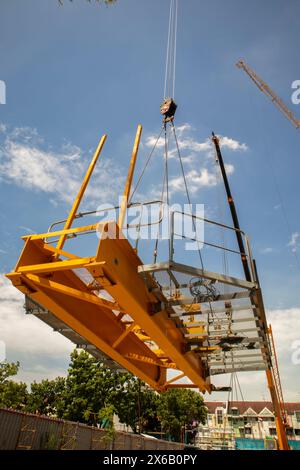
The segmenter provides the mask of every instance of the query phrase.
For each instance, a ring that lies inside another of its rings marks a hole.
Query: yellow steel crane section
[[[207,267],[182,264],[177,257],[174,248],[174,231],[176,211],[170,214],[170,247],[169,259],[145,265],[123,232],[129,225],[124,223],[128,206],[128,200],[142,129],[139,124],[136,134],[118,220],[107,220],[89,225],[72,227],[72,223],[78,216],[77,211],[94,168],[107,136],[101,138],[69,215],[62,230],[55,230],[23,237],[25,243],[16,267],[7,276],[15,287],[25,294],[26,311],[33,314],[78,345],[87,349],[98,359],[114,367],[128,370],[158,391],[186,387],[197,388],[203,393],[217,390],[224,391],[229,387],[216,387],[210,382],[213,376],[238,371],[265,370],[276,413],[276,421],[280,449],[288,449],[288,444],[285,433],[283,400],[279,379],[278,367],[274,368],[271,356],[275,354],[274,344],[270,342],[261,291],[247,235],[237,226],[231,227],[203,218],[201,222],[237,235],[242,243],[242,250],[227,250],[245,259],[249,268],[244,277],[209,271]],[[64,250],[64,242],[88,233],[96,233],[99,239],[96,251],[91,257]],[[216,249],[225,248],[205,240],[203,243]],[[168,376],[168,372],[177,370],[176,375]]]

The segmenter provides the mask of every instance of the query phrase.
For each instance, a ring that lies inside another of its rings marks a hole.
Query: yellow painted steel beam
[[[60,255],[69,259],[79,259],[80,257],[72,253],[68,252],[64,250],[58,249],[55,247],[49,244],[44,243],[46,244],[43,245],[43,249],[57,255]]]
[[[124,331],[124,326],[117,318],[115,311],[119,311],[123,315],[119,304],[99,297],[90,293],[89,287],[76,275],[72,269],[75,265],[66,260],[57,263],[68,263],[68,270],[53,270],[50,279],[46,273],[39,275],[31,273],[21,274],[17,270],[30,266],[32,270],[38,265],[49,264],[53,257],[52,249],[44,243],[43,236],[39,235],[33,241],[30,237],[25,239],[25,243],[14,272],[10,273],[8,277],[17,288],[51,312],[73,330],[125,368],[157,390],[163,390],[166,379],[166,364],[144,343],[131,331],[119,345],[117,351],[111,346]],[[88,265],[88,269],[94,276],[98,276],[103,266],[102,262],[97,261]],[[129,353],[136,354],[136,357],[148,357],[151,362],[145,363],[124,357]]]
[[[44,273],[65,270],[83,268],[92,266],[95,267],[103,266],[105,263],[95,263],[95,258],[91,257],[86,258],[79,258],[70,260],[58,261],[50,263],[37,264],[19,267],[17,272],[25,274],[30,273],[32,274],[37,273]]]
[[[127,208],[128,201],[130,193],[131,187],[134,171],[138,150],[142,131],[142,126],[138,125],[135,139],[131,157],[129,169],[126,182],[123,196],[120,209],[118,223],[118,225],[122,230],[123,226]]]
[[[180,374],[174,377],[167,382],[166,383],[165,385],[168,386],[177,381],[178,380],[179,380],[185,377],[185,374],[183,373]]]
[[[81,291],[48,279],[42,278],[36,275],[27,273],[26,278],[33,282],[37,286],[44,287],[53,291],[81,300],[97,305],[97,306],[111,310],[119,310],[120,308],[118,304],[104,299],[92,294]]]
[[[112,346],[115,350],[117,348],[119,344],[123,341],[130,332],[135,331],[133,330],[137,327],[135,323],[133,322],[131,325],[126,328],[123,332],[116,340],[113,344]]]
[[[188,345],[181,330],[177,328],[175,322],[169,318],[167,310],[162,310],[155,313],[152,312],[152,307],[159,304],[159,300],[154,294],[148,291],[144,282],[138,274],[138,268],[142,263],[127,240],[117,236],[116,240],[105,237],[100,240],[98,251],[96,258],[97,261],[105,261],[105,271],[114,282],[111,286],[107,286],[106,289],[109,293],[123,308],[147,333],[151,338],[166,354],[177,365],[177,369],[182,370],[193,383],[197,384],[201,391],[210,391],[211,387],[209,381],[205,375],[205,369],[199,357],[192,351],[187,351]],[[111,233],[111,229],[107,227],[104,233]],[[116,229],[118,234],[118,226]]]
[[[65,224],[64,229],[66,230],[70,228],[72,224],[85,191],[100,154],[104,144],[107,137],[105,133],[100,140],[88,169],[84,178],[82,184],[73,204],[67,220]],[[57,244],[57,250],[62,249],[66,239],[66,234],[62,234]],[[57,257],[57,255],[54,256]]]
[[[107,223],[108,222],[98,222],[100,223],[80,227],[76,227],[71,229],[65,229],[51,232],[41,233],[43,234],[26,235],[22,237],[23,241],[28,239],[33,240],[42,240],[54,237],[65,235],[70,235],[79,233],[84,232],[88,232],[97,230],[99,227]]]
[[[74,291],[68,286],[60,286],[57,290],[57,283],[39,277],[35,275],[22,276],[25,280],[31,293],[30,297],[52,313],[69,327],[121,365],[159,391],[163,389],[163,385],[166,379],[166,373],[164,364],[156,356],[144,343],[140,341],[134,333],[129,333],[126,338],[119,346],[118,351],[112,347],[112,343],[122,334],[124,327],[117,319],[115,314],[109,309],[91,301],[91,296],[73,296]],[[140,356],[148,357],[158,363],[154,364],[136,364],[136,361],[125,357],[130,351]],[[74,282],[82,283],[82,290],[85,286],[79,279],[77,280],[74,273],[56,272],[53,276],[58,276],[68,282],[73,279]],[[16,273],[12,273],[12,277]],[[23,286],[15,286],[19,288]]]
[[[167,385],[166,383],[166,389],[170,389],[175,388],[173,389],[192,388],[198,388],[198,385],[196,384],[187,384],[181,383],[179,384],[173,384]]]
[[[151,341],[151,337],[148,335],[147,335],[140,333],[136,333],[139,338],[143,341],[149,341],[147,342]]]
[[[137,361],[149,364],[158,365],[159,365],[162,367],[173,369],[176,369],[177,367],[175,363],[170,363],[162,362],[158,360],[155,360],[146,356],[143,356],[132,353],[129,353],[125,356],[128,358],[133,359]]]

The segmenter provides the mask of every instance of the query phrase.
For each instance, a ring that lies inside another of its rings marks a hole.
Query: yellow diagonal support
[[[43,273],[73,269],[75,269],[92,266],[91,265],[92,262],[94,267],[102,266],[106,263],[94,263],[94,258],[80,258],[72,260],[67,260],[41,264],[31,265],[20,267],[16,271],[22,274],[32,273],[30,274],[39,273]]]
[[[124,331],[116,340],[112,345],[113,349],[116,349],[119,344],[123,341],[130,332],[134,331],[134,329],[138,327],[136,325],[134,322],[129,326],[124,330]]]
[[[70,212],[67,220],[65,224],[64,229],[69,229],[71,226],[83,196],[95,166],[104,144],[107,137],[106,135],[103,135],[98,145],[88,169],[83,181],[81,187],[73,204],[72,208]],[[66,235],[62,235],[59,240],[57,244],[57,250],[62,249],[63,246],[66,239]]]
[[[68,252],[64,250],[58,249],[57,248],[53,246],[48,244],[44,244],[43,247],[43,249],[50,252],[54,254],[60,255],[69,259],[79,259],[80,257],[72,253]]]
[[[51,290],[65,294],[71,297],[74,297],[80,300],[86,301],[97,305],[103,308],[107,308],[111,310],[119,310],[119,306],[117,303],[111,302],[102,298],[100,299],[98,296],[87,293],[81,291],[61,284],[38,276],[33,274],[27,274],[26,277],[28,279],[38,286],[44,287]]]
[[[185,373],[182,373],[174,377],[167,382],[166,383],[165,385],[167,386],[171,384],[184,377],[185,377]]]
[[[169,363],[161,361],[158,358],[156,362],[154,359],[153,359],[146,356],[143,356],[132,353],[129,353],[125,355],[127,358],[136,360],[137,361],[154,365],[160,366],[160,367],[176,369],[177,367],[175,363]]]
[[[94,231],[100,227],[100,226],[105,224],[108,222],[102,222],[104,223],[100,223],[86,226],[78,227],[70,229],[65,229],[51,232],[41,233],[43,234],[26,235],[22,237],[20,237],[24,240],[30,239],[31,240],[41,240],[55,237],[65,235],[71,235],[83,232],[87,232]]]
[[[125,217],[127,208],[128,200],[130,194],[131,186],[137,155],[141,136],[142,130],[142,126],[138,125],[134,144],[127,178],[125,186],[124,193],[121,204],[119,217],[118,222],[120,229],[124,228],[123,227]]]

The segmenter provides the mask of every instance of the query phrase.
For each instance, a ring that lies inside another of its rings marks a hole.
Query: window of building
[[[294,429],[295,435],[300,436],[300,429]]]
[[[257,417],[252,416],[248,417],[248,423],[253,424],[258,421],[258,417]]]
[[[250,427],[246,427],[245,430],[245,435],[250,435],[251,433],[251,428]]]
[[[276,428],[269,428],[269,435],[272,436],[276,436]]]
[[[239,411],[238,408],[234,407],[232,409],[231,407],[231,412],[232,416],[237,416],[239,415]]]
[[[297,423],[298,422],[300,422],[300,411],[295,411],[295,415]]]
[[[223,411],[222,409],[218,409],[217,412],[217,423],[218,425],[222,425],[223,423]]]

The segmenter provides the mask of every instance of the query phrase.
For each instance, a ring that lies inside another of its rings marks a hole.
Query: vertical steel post
[[[64,227],[64,231],[70,228],[72,224],[81,201],[93,171],[106,139],[108,135],[104,134],[100,140],[91,162],[85,176],[80,189],[76,197]],[[66,239],[67,235],[61,235],[58,241],[57,245],[57,249],[60,250],[62,249]],[[57,258],[59,254],[55,254],[53,258]]]
[[[217,159],[219,163],[223,179],[228,201],[231,214],[234,226],[236,230],[236,235],[239,248],[241,255],[241,259],[245,275],[246,280],[251,282],[251,276],[242,236],[240,232],[240,227],[236,210],[233,198],[231,192],[228,180],[224,163],[219,143],[219,140],[212,131],[212,140],[215,146],[216,151]]]
[[[135,139],[131,157],[127,178],[125,186],[124,192],[121,203],[118,222],[119,229],[122,230],[126,213],[129,196],[130,195],[131,185],[133,177],[136,160],[140,141],[142,130],[142,126],[138,125]]]

